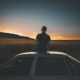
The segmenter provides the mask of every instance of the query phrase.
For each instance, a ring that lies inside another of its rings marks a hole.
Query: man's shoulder
[[[44,36],[51,37],[47,34],[44,34],[40,33],[36,35],[39,36]]]
[[[46,34],[48,38],[49,36],[50,38],[50,35]]]
[[[47,39],[50,40],[51,40],[50,35],[47,34]]]
[[[42,34],[40,33],[38,34],[36,35],[39,36]]]
[[[36,38],[38,38],[36,39],[40,38],[41,34],[39,34],[41,33],[37,34]]]

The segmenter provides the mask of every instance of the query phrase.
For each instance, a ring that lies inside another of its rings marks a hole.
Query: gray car
[[[79,61],[76,59],[66,54],[67,53],[52,51],[53,52],[49,51],[48,50],[47,54],[39,54],[36,52],[28,52],[19,54],[14,57],[6,63],[1,65],[0,68],[0,80],[80,80],[80,61]]]

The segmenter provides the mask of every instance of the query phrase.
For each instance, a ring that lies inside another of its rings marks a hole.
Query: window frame
[[[80,71],[79,74],[77,73],[73,70],[74,71],[71,70],[73,67],[72,65],[74,65],[74,66],[78,72],[78,69],[77,69],[80,64],[76,59],[68,55],[66,57],[65,55],[65,60],[70,70],[70,72],[71,75],[80,75]],[[71,65],[71,63],[72,63],[72,64]],[[76,66],[76,64],[77,64],[77,65]],[[79,65],[78,66],[78,64],[79,64]],[[72,67],[72,68],[71,68],[71,67]]]
[[[64,61],[64,55],[46,55],[46,56],[39,56],[39,57],[37,57],[37,59],[41,57],[41,58],[45,58],[46,57],[48,58],[48,57],[56,57],[59,56],[60,58],[62,58],[63,61],[65,65],[67,71],[69,76],[70,75],[70,72],[67,66],[66,66],[66,63],[65,63],[66,61]],[[37,61],[35,65],[35,70],[36,70],[36,64],[37,64]],[[33,74],[36,76],[36,73]],[[41,75],[38,75],[38,76],[41,76]],[[45,76],[45,75],[42,75]],[[36,72],[36,71],[35,71]],[[52,75],[51,76],[52,76]],[[54,75],[53,75],[54,76]],[[58,76],[58,75],[57,76]]]
[[[19,56],[15,56],[6,63],[5,64],[1,66],[2,70],[6,69],[5,68],[5,66],[10,65],[10,64],[15,65],[14,61],[16,61],[20,58],[32,58],[31,61],[30,70],[29,68],[29,73],[28,74],[26,73],[25,75],[30,75],[30,72],[34,58],[34,56],[33,55],[29,55],[23,56],[25,55],[21,55]],[[15,75],[17,74],[13,74],[11,75]],[[26,68],[25,68],[26,70],[28,69]]]

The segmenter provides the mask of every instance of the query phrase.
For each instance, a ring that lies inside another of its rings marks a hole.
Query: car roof
[[[60,56],[67,56],[72,59],[80,63],[80,61],[69,55],[64,52],[56,51],[47,51],[47,53],[45,54],[40,54],[37,52],[26,52],[18,54],[14,57],[16,57],[21,56],[19,57],[23,56],[23,57],[27,56],[25,57],[30,56],[34,56],[38,55],[38,57],[42,57],[46,56],[44,57],[48,56],[46,57],[51,56],[57,56],[55,57]]]
[[[24,56],[33,55],[37,55],[37,54],[42,56],[47,55],[64,55],[62,56],[66,55],[67,55],[67,54],[63,52],[53,51],[47,51],[47,53],[46,54],[42,53],[41,54],[37,52],[26,52],[18,54],[16,55],[19,56]]]

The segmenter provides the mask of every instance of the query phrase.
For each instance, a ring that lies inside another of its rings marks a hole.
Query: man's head
[[[46,33],[47,29],[47,27],[46,26],[42,26],[42,30],[41,28],[42,32],[42,33]]]

